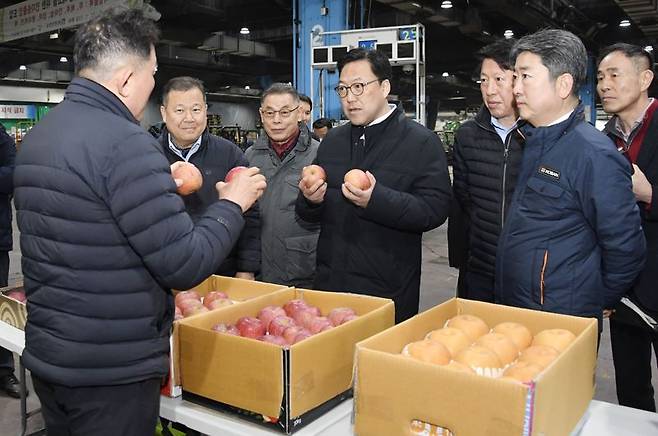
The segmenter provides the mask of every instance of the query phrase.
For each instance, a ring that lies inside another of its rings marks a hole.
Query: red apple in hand
[[[240,333],[236,326],[234,325],[222,323],[218,323],[213,326],[212,329],[214,331],[231,335],[238,336],[240,335]]]
[[[201,298],[199,294],[195,291],[184,291],[177,293],[175,297],[175,304],[180,306],[180,302],[184,300],[192,299],[197,300],[201,303]]]
[[[246,169],[248,169],[244,166],[237,166],[233,168],[226,174],[224,182],[228,183],[240,172]]]
[[[265,334],[265,327],[263,323],[257,318],[253,317],[242,317],[237,321],[236,326],[240,332],[240,336],[256,339]]]
[[[268,330],[269,328],[270,322],[275,318],[279,316],[286,316],[286,313],[282,307],[271,305],[264,308],[260,310],[257,316],[263,323]]]
[[[365,190],[369,189],[371,185],[370,180],[364,171],[357,169],[352,169],[345,174],[344,178],[344,182],[348,183],[357,188],[361,190]]]
[[[333,326],[337,326],[343,323],[343,321],[346,317],[352,315],[356,315],[353,309],[345,307],[340,307],[332,310],[329,312],[328,317],[331,322]]]
[[[271,335],[276,335],[280,336],[283,335],[285,330],[290,327],[296,324],[293,319],[289,317],[285,316],[278,316],[271,321],[269,326],[268,331]]]
[[[197,191],[197,190],[201,188],[203,181],[201,173],[196,166],[188,162],[180,162],[175,168],[172,173],[172,177],[175,179],[180,179],[183,183],[177,187],[177,192],[181,195],[185,196]]]
[[[318,180],[322,180],[323,183],[326,179],[326,174],[323,168],[318,165],[313,164],[308,166],[304,167],[302,174],[302,178],[307,180],[305,182],[307,188],[308,188],[315,184]]]
[[[203,299],[203,303],[206,307],[210,308],[210,304],[217,300],[223,299],[227,301],[228,297],[224,292],[216,291],[210,291]]]

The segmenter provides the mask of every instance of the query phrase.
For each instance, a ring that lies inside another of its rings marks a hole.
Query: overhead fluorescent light
[[[26,65],[23,65],[23,64],[19,66],[19,70],[23,71],[27,70],[27,69]]]
[[[59,36],[58,32],[54,32],[49,35],[49,39],[58,39],[59,37]]]
[[[514,32],[510,29],[506,29],[504,33],[504,37],[507,39],[511,39],[514,35]]]
[[[442,77],[449,77],[450,74],[447,72],[443,72],[442,75]]]
[[[242,27],[240,30],[240,34],[245,35],[251,34],[250,33],[250,31],[248,27]]]
[[[619,26],[620,27],[629,27],[631,24],[629,20],[628,19],[624,19],[620,21]]]
[[[68,62],[68,61],[67,57],[63,56],[61,57],[60,58],[60,62],[64,63]]]
[[[652,52],[653,51],[653,47],[652,45],[648,45],[644,47],[644,50],[648,52]]]
[[[453,7],[452,2],[448,0],[441,2],[441,8],[444,9],[449,9]]]

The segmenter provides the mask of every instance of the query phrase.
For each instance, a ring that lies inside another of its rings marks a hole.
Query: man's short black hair
[[[653,72],[655,68],[654,66],[655,62],[653,54],[642,47],[637,45],[625,43],[617,43],[606,47],[601,50],[597,63],[597,65],[609,54],[613,52],[620,52],[633,61],[638,66],[640,71],[648,69]]]
[[[375,76],[381,81],[392,78],[392,69],[388,57],[382,52],[378,50],[366,50],[362,48],[357,48],[351,50],[337,62],[337,67],[340,75],[345,65],[355,61],[364,60],[368,61]]]
[[[179,76],[171,79],[167,82],[163,88],[162,95],[162,104],[166,106],[166,101],[168,96],[170,92],[175,91],[183,92],[188,91],[192,89],[198,89],[202,94],[205,102],[206,100],[206,92],[204,84],[201,80],[193,77],[187,76]]]
[[[511,38],[509,39],[502,39],[482,47],[476,54],[476,59],[479,61],[478,74],[479,75],[484,59],[490,59],[497,63],[501,69],[514,71],[514,67],[510,56],[516,40]]]
[[[324,118],[319,118],[313,122],[312,126],[314,129],[318,129],[326,127],[329,129],[333,127],[330,119],[326,118],[322,117]]]
[[[307,95],[299,93],[299,100],[308,104],[311,110],[313,109],[313,104],[311,100]]]
[[[121,12],[111,12],[82,25],[76,32],[73,55],[76,74],[85,69],[101,72],[103,65],[113,62],[117,58],[128,56],[135,56],[141,59],[148,60],[151,53],[151,48],[158,42],[160,32],[154,21],[146,18],[141,10],[131,9]]]

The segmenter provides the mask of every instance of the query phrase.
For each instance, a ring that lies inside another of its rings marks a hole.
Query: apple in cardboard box
[[[180,303],[184,300],[192,299],[197,300],[201,303],[201,298],[199,294],[195,291],[181,291],[176,294],[175,299],[175,304],[180,307]]]
[[[260,310],[257,316],[263,323],[268,330],[271,321],[275,318],[279,316],[285,316],[287,315],[284,309],[279,306],[271,305],[264,308]]]
[[[216,332],[223,333],[231,335],[237,336],[241,335],[238,329],[235,325],[223,323],[219,323],[214,325],[211,329]]]
[[[293,319],[287,316],[278,316],[271,321],[269,326],[268,331],[271,335],[282,336],[287,328],[296,325]]]
[[[237,320],[236,326],[240,332],[240,336],[256,339],[266,334],[265,325],[257,318],[253,317],[243,317]]]
[[[329,312],[328,317],[334,327],[342,324],[345,318],[351,315],[356,315],[353,309],[346,307],[341,307],[333,309]]]

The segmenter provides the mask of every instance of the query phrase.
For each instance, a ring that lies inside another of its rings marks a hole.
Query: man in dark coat
[[[13,249],[12,226],[12,215],[11,198],[13,190],[13,177],[16,149],[14,140],[6,131],[4,126],[0,123],[0,287],[8,286],[9,260],[9,252]],[[20,398],[19,383],[14,373],[14,360],[12,352],[0,347],[0,388],[8,395],[15,398]]]
[[[502,40],[484,47],[478,54],[480,61],[480,87],[484,104],[474,120],[467,121],[457,130],[454,148],[453,179],[454,195],[459,204],[451,211],[450,230],[460,228],[459,223],[468,223],[462,236],[456,240],[449,239],[449,249],[451,253],[456,249],[454,243],[466,244],[466,262],[460,266],[460,281],[464,281],[464,291],[460,296],[471,299],[489,302],[494,302],[494,279],[496,248],[516,183],[522,152],[520,136],[516,129],[518,125],[518,115],[513,93],[513,68],[508,61],[514,40]],[[461,210],[464,214],[454,213]]]
[[[402,109],[388,105],[387,98],[391,88],[391,66],[385,55],[375,50],[353,49],[338,64],[340,80],[336,90],[341,98],[343,110],[351,122],[331,130],[320,145],[316,161],[326,172],[326,181],[319,180],[307,187],[307,177],[299,182],[300,194],[297,201],[297,212],[304,220],[322,223],[318,246],[315,288],[319,289],[360,293],[390,298],[395,301],[397,323],[418,313],[421,264],[421,241],[423,232],[436,228],[445,221],[450,207],[451,193],[446,157],[439,139],[433,132],[406,117]],[[350,183],[343,183],[344,175],[353,168],[364,169],[370,186],[360,188]]]
[[[638,46],[621,43],[606,48],[602,51],[599,64],[597,90],[605,111],[614,115],[604,130],[633,165],[633,191],[639,207],[648,254],[644,269],[610,317],[610,331],[618,401],[622,405],[655,412],[654,391],[651,380],[651,347],[658,358],[658,293],[656,287],[658,279],[658,152],[658,100],[648,97],[648,90],[654,77],[652,55]]]
[[[203,215],[208,206],[218,200],[215,184],[224,179],[231,169],[238,166],[249,166],[243,151],[233,143],[223,138],[210,134],[207,128],[207,107],[204,83],[195,78],[184,76],[170,79],[163,89],[161,114],[167,126],[162,129],[159,141],[170,164],[180,161],[192,163],[199,169],[203,177],[203,184],[199,190],[183,197],[187,211],[194,220]],[[235,247],[216,272],[218,274],[253,280],[260,267],[260,232],[258,208],[253,206],[244,216],[245,226]]]
[[[633,195],[629,162],[617,152],[613,142],[584,119],[583,107],[578,100],[578,90],[586,75],[587,54],[580,38],[567,31],[549,28],[521,38],[513,49],[516,79],[514,87],[515,97],[520,115],[528,123],[521,129],[526,138],[516,190],[498,244],[496,270],[496,301],[508,305],[573,315],[602,319],[604,309],[613,307],[622,297],[643,267],[645,248],[638,209]]]
[[[48,435],[152,435],[158,415],[160,381],[168,372],[169,340],[174,310],[171,288],[185,289],[198,284],[214,272],[236,243],[244,224],[243,214],[265,190],[265,180],[254,167],[244,171],[228,184],[218,184],[218,200],[194,224],[175,189],[183,182],[172,178],[170,167],[157,141],[138,124],[154,85],[157,61],[154,46],[158,38],[158,28],[137,9],[115,14],[108,14],[82,25],[77,31],[74,52],[76,76],[67,89],[65,99],[28,133],[18,154],[15,171],[15,202],[21,238],[22,261],[28,313],[25,331],[26,346],[21,359],[31,371]]]

